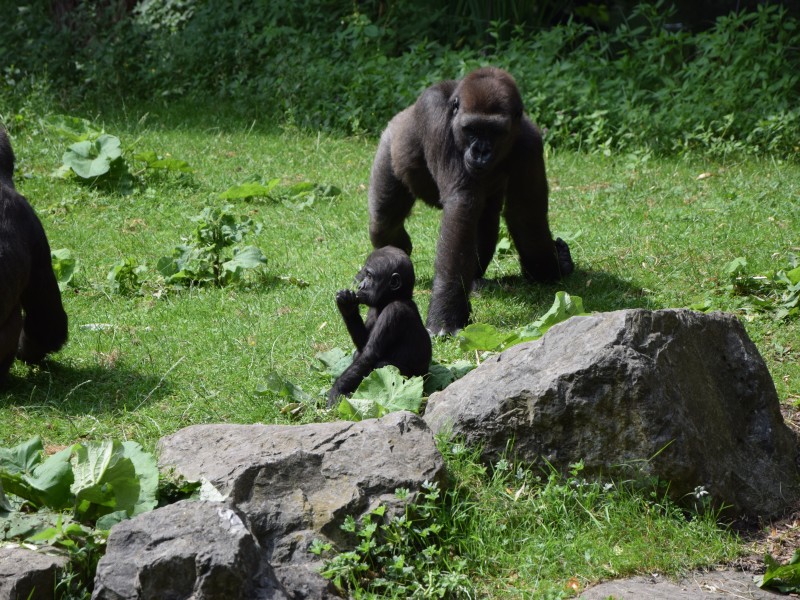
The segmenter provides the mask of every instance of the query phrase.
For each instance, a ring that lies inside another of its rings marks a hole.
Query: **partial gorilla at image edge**
[[[0,127],[0,379],[4,379],[16,357],[28,363],[38,363],[49,353],[59,350],[67,340],[67,316],[63,308],[60,292],[52,267],[50,247],[42,224],[26,199],[16,191],[13,181],[15,157],[5,130]]]
[[[575,270],[569,247],[562,239],[553,240],[548,221],[548,191],[541,134],[524,114],[520,91],[511,75],[500,69],[489,67],[476,70],[459,81],[444,81],[427,88],[413,105],[397,114],[383,132],[372,167],[369,192],[370,237],[373,247],[395,246],[411,254],[412,242],[403,224],[417,198],[443,210],[435,261],[432,295],[427,318],[427,329],[434,334],[454,334],[468,323],[471,310],[469,298],[475,279],[483,276],[493,256],[497,242],[501,213],[517,250],[523,275],[533,282],[554,282]]]
[[[406,377],[421,376],[428,373],[432,355],[431,341],[412,296],[415,280],[413,266],[407,254],[400,249],[388,246],[373,251],[356,277],[358,284],[357,290],[339,290],[336,295],[337,306],[356,349],[352,364],[337,378],[328,394],[328,407],[335,405],[341,396],[349,396],[372,370],[392,364]],[[361,304],[368,306],[366,321],[362,320],[359,308]]]

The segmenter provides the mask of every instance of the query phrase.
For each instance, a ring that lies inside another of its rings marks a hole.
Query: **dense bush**
[[[391,10],[382,13],[370,2],[229,0],[221,4],[198,0],[144,0],[130,13],[119,0],[77,2],[60,17],[34,3],[20,11],[0,36],[0,96],[20,102],[31,82],[46,82],[51,92],[66,102],[112,107],[123,102],[221,99],[253,116],[312,128],[377,133],[394,112],[411,102],[421,89],[437,79],[458,77],[477,65],[494,64],[509,69],[520,83],[530,115],[544,128],[550,145],[590,150],[645,148],[662,154],[694,150],[716,154],[751,152],[797,157],[800,151],[800,25],[779,6],[761,6],[757,11],[720,17],[710,29],[696,32],[668,27],[670,12],[661,4],[643,4],[618,26],[605,30],[573,21],[535,32],[494,22],[485,35],[461,35],[452,28],[437,32],[437,10],[412,15],[415,4],[389,3]]]

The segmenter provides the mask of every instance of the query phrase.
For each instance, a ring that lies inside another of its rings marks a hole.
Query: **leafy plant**
[[[233,112],[263,115],[262,119],[317,130],[379,133],[390,117],[433,81],[455,77],[480,64],[497,64],[510,70],[522,85],[526,110],[544,128],[547,145],[605,154],[645,148],[664,154],[700,152],[714,156],[773,153],[788,159],[800,155],[800,110],[797,105],[800,24],[796,16],[779,3],[721,15],[707,27],[677,27],[673,8],[666,2],[632,4],[622,8],[621,18],[610,17],[596,4],[569,9],[551,4],[522,9],[523,2],[488,5],[467,0],[396,3],[388,11],[379,3],[332,3],[323,8],[311,1],[224,5],[191,2],[141,3],[131,12],[106,9],[86,0],[79,1],[65,17],[68,27],[39,6],[17,16],[14,29],[0,39],[0,68],[10,92],[25,97],[33,82],[46,80],[57,98],[103,106],[123,90],[129,102],[192,97],[191,109],[199,113],[197,102],[229,103]]]
[[[458,338],[461,348],[466,351],[484,351],[499,352],[520,343],[537,339],[543,335],[550,327],[571,317],[587,314],[584,310],[581,298],[562,291],[556,293],[553,305],[542,317],[527,325],[516,329],[510,334],[502,332],[493,326],[479,323],[469,325],[458,334]]]
[[[64,115],[55,115],[41,121],[43,126],[63,138],[73,142],[64,153],[62,157],[62,165],[56,172],[56,176],[63,178],[72,175],[76,176],[82,181],[110,186],[123,193],[131,193],[137,176],[148,170],[158,170],[191,173],[192,169],[185,161],[171,157],[161,157],[151,150],[133,154],[133,159],[144,163],[144,168],[132,174],[119,137],[108,134],[94,126],[90,121],[82,118]]]
[[[779,563],[769,554],[765,555],[766,572],[762,575],[754,577],[756,584],[761,588],[773,588],[783,593],[800,592],[800,550],[795,550],[792,557],[787,564],[783,565]]]
[[[417,413],[422,402],[423,386],[423,377],[404,378],[396,367],[390,365],[373,370],[362,382],[350,398],[343,398],[338,406],[338,415],[344,419],[357,421],[368,418],[377,418],[395,411],[406,410]]]
[[[63,292],[72,280],[78,267],[78,262],[71,250],[65,248],[51,251],[51,257],[52,267],[58,283],[59,289]]]
[[[74,142],[81,142],[89,140],[96,140],[103,134],[103,130],[98,128],[90,121],[83,118],[60,114],[54,114],[42,119],[42,126],[62,138]]]
[[[111,268],[107,276],[107,280],[110,288],[113,292],[125,295],[140,293],[142,285],[139,277],[146,272],[146,265],[141,265],[133,258],[124,258]]]
[[[192,173],[193,169],[186,161],[168,156],[165,157],[157,155],[154,151],[145,151],[133,154],[133,159],[145,163],[145,169],[172,171],[183,173]]]
[[[462,377],[477,366],[467,360],[458,360],[450,364],[441,364],[437,362],[432,363],[429,370],[429,374],[425,377],[424,386],[424,395],[428,396],[433,393],[444,389],[451,383]]]
[[[466,574],[466,561],[452,554],[452,550],[443,544],[440,534],[448,521],[437,483],[425,483],[420,494],[420,503],[412,503],[408,490],[398,489],[395,496],[404,503],[404,513],[387,519],[385,505],[380,505],[358,522],[349,514],[341,526],[343,531],[354,536],[359,541],[353,550],[339,553],[325,560],[321,573],[343,592],[348,592],[355,597],[376,596],[388,598],[471,598],[472,586]],[[309,551],[318,556],[329,555],[333,550],[332,545],[317,540]]]
[[[325,185],[308,182],[300,182],[287,187],[280,187],[280,178],[274,178],[265,183],[258,180],[249,181],[231,187],[220,194],[220,198],[229,200],[238,199],[243,199],[247,200],[258,197],[267,198],[274,201],[280,202],[287,206],[298,210],[312,206],[317,199],[330,199],[340,195],[341,191],[338,187],[331,185]]]
[[[316,353],[315,358],[319,364],[315,365],[315,369],[323,373],[328,375],[333,379],[338,378],[347,368],[352,362],[352,353],[347,353],[340,348],[333,348],[332,350]]]
[[[37,437],[11,448],[0,448],[0,540],[13,540],[36,544],[44,544],[65,550],[69,556],[68,571],[59,583],[61,598],[66,596],[65,588],[79,594],[91,585],[98,561],[104,550],[107,530],[117,522],[153,509],[156,505],[159,475],[155,458],[135,442],[104,441],[74,444],[44,459],[42,440]]]
[[[36,437],[10,449],[0,448],[0,482],[4,491],[21,499],[16,510],[9,511],[2,519],[16,520],[17,527],[5,528],[7,537],[17,537],[8,533],[26,522],[30,531],[41,528],[42,519],[39,514],[19,510],[26,506],[35,509],[70,510],[74,519],[97,524],[98,529],[106,529],[119,520],[151,510],[155,506],[158,475],[155,459],[135,442],[106,441],[72,445],[44,459],[41,439]],[[10,505],[6,497],[4,504],[7,510]]]
[[[252,198],[260,197],[271,198],[273,191],[280,182],[279,178],[269,180],[266,184],[256,181],[248,181],[231,187],[220,194],[220,198],[226,200],[243,199],[248,200]]]
[[[777,319],[782,319],[800,316],[800,258],[791,254],[789,267],[756,275],[748,275],[746,258],[738,257],[727,263],[723,270],[724,278],[728,283],[726,288],[743,299],[742,307],[753,311],[771,311]]]
[[[262,227],[261,223],[255,223],[248,216],[238,219],[230,210],[234,207],[227,205],[221,208],[213,207],[206,207],[201,214],[191,219],[198,224],[189,243],[177,246],[170,257],[163,257],[158,261],[157,268],[169,284],[185,287],[210,283],[217,286],[223,286],[241,281],[244,271],[257,269],[266,265],[266,258],[257,246],[236,246],[250,233],[258,234]],[[226,259],[226,252],[230,248],[233,255]]]
[[[300,388],[274,371],[267,374],[266,381],[258,386],[256,390],[256,395],[263,397],[265,396],[276,397],[284,403],[281,409],[282,414],[298,415],[307,407],[314,404],[314,399]]]
[[[122,158],[121,144],[118,137],[107,134],[101,134],[96,139],[77,142],[71,145],[64,154],[62,159],[65,166],[69,167],[78,177],[85,179],[97,178],[110,172],[113,166],[117,171],[127,171]]]

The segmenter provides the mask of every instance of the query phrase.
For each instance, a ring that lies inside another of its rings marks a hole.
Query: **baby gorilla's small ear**
[[[402,286],[402,280],[400,274],[395,272],[391,275],[390,279],[389,286],[392,291],[398,291]]]

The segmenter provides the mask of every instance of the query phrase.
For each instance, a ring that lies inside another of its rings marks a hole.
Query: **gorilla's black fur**
[[[432,353],[431,341],[412,296],[415,280],[413,265],[405,252],[395,247],[384,247],[371,253],[362,269],[356,277],[358,284],[357,291],[341,290],[336,294],[336,303],[357,350],[353,362],[335,382],[328,395],[328,407],[334,405],[340,397],[350,395],[373,369],[389,365],[395,365],[403,375],[408,377],[425,375],[429,369]],[[369,307],[365,323],[362,319],[359,310],[359,303]]]
[[[373,247],[396,246],[410,254],[413,246],[403,224],[416,198],[444,209],[435,261],[435,276],[426,327],[433,333],[453,333],[466,325],[470,311],[469,297],[475,277],[482,277],[495,252],[501,211],[519,255],[523,274],[533,281],[554,281],[572,272],[574,266],[567,243],[552,238],[548,222],[548,191],[540,132],[523,113],[522,97],[512,76],[497,68],[481,68],[459,81],[443,81],[425,90],[415,104],[393,117],[382,136],[372,168],[369,194],[370,234]]]
[[[27,200],[15,190],[13,179],[15,157],[6,132],[0,128],[0,379],[5,377],[15,357],[30,363],[40,362],[47,353],[57,351],[67,341],[67,316],[63,308],[59,288],[52,268],[50,247],[41,223]]]

